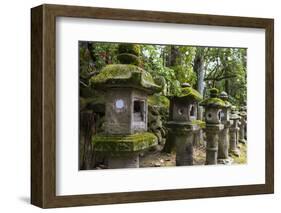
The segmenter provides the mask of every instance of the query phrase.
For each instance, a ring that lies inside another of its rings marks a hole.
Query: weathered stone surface
[[[169,121],[167,124],[169,132],[169,136],[173,141],[175,147],[176,153],[176,165],[179,166],[189,165],[193,165],[193,150],[194,136],[194,132],[198,131],[200,129],[199,125],[195,124],[191,124],[190,122],[183,122]]]
[[[185,122],[172,121],[168,121],[167,124],[167,126],[170,130],[172,134],[183,134],[183,135],[191,133],[188,131],[196,131],[200,129],[200,125],[195,123]]]
[[[206,124],[206,129],[207,145],[206,152],[207,150],[206,157],[206,165],[212,165],[217,164],[218,152],[219,132],[223,129],[223,125],[221,124]]]
[[[229,130],[230,142],[229,153],[230,153],[236,156],[240,156],[240,152],[238,148],[238,144],[239,130],[238,124],[239,122],[240,116],[237,115],[234,108],[233,107],[232,114],[231,113],[230,118],[233,122]]]
[[[221,121],[224,126],[224,128],[220,133],[219,137],[218,156],[218,163],[227,164],[228,164],[232,161],[229,160],[229,129],[233,122],[233,121],[230,120],[230,114],[231,104],[226,100],[228,100],[228,96],[226,92],[222,92],[220,95],[220,97],[225,103],[225,107],[222,108],[221,115]]]
[[[229,157],[229,152],[228,154],[229,148],[229,128],[227,127],[226,129],[226,127],[220,132],[219,137],[219,141],[218,154],[218,158],[219,160],[228,159]]]
[[[239,129],[240,127],[239,134],[239,142],[245,144],[247,143],[246,138],[245,132],[247,124],[246,118],[247,114],[245,111],[241,111],[240,113],[239,111],[240,118],[241,116],[240,122]]]
[[[157,139],[155,135],[151,133],[145,132],[143,133],[138,133],[131,135],[104,135],[98,134],[93,137],[92,141],[94,148],[96,152],[105,152],[109,154],[110,155],[124,155],[129,154],[133,152],[138,152],[144,150],[157,144]]]
[[[190,84],[183,84],[180,93],[174,96],[169,97],[170,101],[170,120],[177,121],[189,121],[196,120],[197,118],[197,103],[202,100],[202,96],[195,90],[188,85]]]
[[[175,136],[176,154],[176,165],[178,166],[193,165],[193,140],[194,136],[192,133],[192,131],[189,132],[191,133],[184,135],[177,135]]]

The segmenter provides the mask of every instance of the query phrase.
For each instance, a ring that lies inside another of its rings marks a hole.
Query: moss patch
[[[118,52],[119,54],[126,53],[132,54],[136,56],[139,56],[141,51],[140,49],[140,45],[134,44],[128,44],[122,43],[124,44],[119,44],[118,47]]]
[[[90,79],[90,82],[91,86],[105,85],[120,86],[135,87],[154,90],[158,91],[162,90],[160,86],[156,85],[151,75],[147,72],[141,68],[134,65],[128,64],[115,64],[113,65],[108,65],[104,68],[101,71],[98,75]]]
[[[217,97],[219,92],[220,91],[216,88],[212,88],[208,91],[210,92],[210,96],[213,97]]]
[[[210,98],[203,100],[200,104],[201,106],[210,107],[217,107],[222,108],[226,107],[226,104],[222,99],[218,98]]]
[[[231,108],[232,104],[231,106],[231,103],[225,100],[224,103],[225,101],[225,107],[230,108]]]
[[[92,140],[92,142],[94,146],[94,150],[100,152],[115,152],[117,153],[136,152],[147,149],[148,148],[157,144],[157,138],[154,134],[146,132],[144,133],[138,133],[130,135],[95,135]]]
[[[205,128],[206,127],[206,123],[204,121],[200,120],[194,120],[193,119],[192,124],[197,125],[201,128]]]
[[[181,94],[178,95],[178,97],[183,97],[193,100],[197,101],[201,101],[203,98],[200,93],[196,90],[190,87],[185,87],[181,89]]]

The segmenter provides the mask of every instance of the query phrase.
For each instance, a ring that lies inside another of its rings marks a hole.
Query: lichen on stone
[[[138,133],[130,135],[111,135],[99,134],[95,135],[92,139],[93,147],[94,145],[94,150],[98,152],[106,152],[121,153],[136,152],[141,151],[153,146],[157,145],[157,138],[154,134],[146,132],[142,133]]]
[[[201,106],[208,107],[222,108],[226,107],[226,103],[222,100],[220,98],[210,97],[212,98],[208,98],[204,100],[201,102],[200,103]]]
[[[169,96],[169,99],[179,99],[183,101],[187,101],[198,102],[202,100],[203,98],[200,93],[196,90],[189,86],[185,86],[181,88],[180,89],[174,96]]]
[[[203,98],[201,94],[196,90],[191,87],[185,87],[181,89],[181,94],[178,95],[178,97],[183,97],[193,100],[197,101],[201,101]]]
[[[151,75],[146,71],[141,68],[134,65],[128,64],[115,64],[113,65],[108,65],[101,70],[99,74],[91,78],[90,81],[91,86],[95,87],[96,86],[106,86],[131,87],[135,88],[151,90],[156,91],[160,91],[161,87],[155,84],[155,83]]]
[[[201,128],[205,128],[206,127],[206,123],[204,121],[200,120],[194,120],[193,119],[192,124],[197,125]]]

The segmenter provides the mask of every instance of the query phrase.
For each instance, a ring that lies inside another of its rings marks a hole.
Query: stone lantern
[[[211,89],[210,90],[210,96],[211,97],[204,100],[199,104],[205,108],[205,116],[206,128],[205,128],[207,140],[206,155],[206,165],[217,164],[218,152],[218,147],[219,137],[221,130],[223,130],[224,125],[222,123],[223,110],[226,106],[224,101],[218,97],[218,90],[215,88]]]
[[[240,127],[239,134],[239,142],[245,144],[246,144],[247,140],[246,142],[246,132],[247,120],[247,116],[246,107],[241,107],[239,114],[241,118],[240,120],[240,124],[239,129]]]
[[[221,132],[219,137],[218,154],[218,163],[226,164],[230,164],[229,151],[229,129],[233,122],[234,121],[230,120],[231,105],[228,101],[228,94],[225,92],[221,92],[220,96],[219,97],[224,101],[225,105],[226,106],[222,108],[221,115],[221,121],[224,126],[223,130]]]
[[[139,45],[121,44],[119,47],[119,52],[118,59],[121,64],[116,64],[108,65],[101,70],[99,74],[91,79],[91,83],[94,88],[104,90],[105,92],[105,129],[104,133],[95,135],[92,140],[95,152],[101,153],[108,158],[108,168],[134,168],[139,167],[139,152],[156,145],[158,140],[154,134],[147,132],[147,118],[148,110],[147,97],[152,94],[161,90],[159,86],[155,84],[152,77],[148,72],[137,66],[139,63]]]
[[[197,103],[202,100],[202,96],[187,83],[182,84],[181,92],[178,95],[170,97],[170,109],[169,122],[167,122],[168,130],[171,138],[171,134],[176,147],[176,165],[178,166],[189,165],[193,165],[193,149],[194,133],[200,129],[200,123],[202,122],[197,122]]]
[[[229,130],[230,142],[229,152],[234,155],[239,157],[240,155],[240,149],[239,151],[238,146],[239,128],[239,122],[240,116],[239,116],[235,106],[233,106],[231,107],[231,111],[230,120],[234,121],[233,122],[232,125],[231,125]]]

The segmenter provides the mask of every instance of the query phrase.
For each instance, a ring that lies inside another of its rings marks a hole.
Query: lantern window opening
[[[144,100],[134,100],[133,103],[133,113],[134,121],[138,122],[143,121],[144,121],[145,115],[145,104]]]
[[[195,116],[195,109],[194,105],[191,105],[190,110],[190,116],[193,116],[191,117]]]

